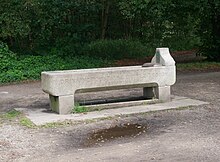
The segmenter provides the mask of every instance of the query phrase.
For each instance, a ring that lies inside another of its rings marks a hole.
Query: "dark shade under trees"
[[[0,7],[0,40],[8,44],[10,48],[18,52],[22,51],[22,54],[29,53],[37,55],[53,52],[61,55],[81,55],[85,53],[85,49],[87,49],[96,42],[103,42],[99,40],[133,40],[130,42],[137,40],[147,47],[153,49],[157,47],[167,46],[173,50],[181,50],[195,48],[200,48],[202,53],[206,55],[211,60],[220,60],[220,0],[214,0],[185,1],[179,0],[75,0],[71,1],[67,0],[1,0]]]

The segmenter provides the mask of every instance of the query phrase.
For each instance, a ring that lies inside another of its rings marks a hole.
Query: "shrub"
[[[9,50],[8,46],[6,46],[8,45],[0,41],[0,71],[3,72],[9,70],[13,64],[14,60],[15,62],[17,58],[16,54]]]
[[[217,45],[217,42],[215,45],[214,42],[211,46],[211,44],[204,44],[200,49],[199,53],[207,57],[207,60],[212,61],[216,61],[220,62],[220,39]]]
[[[125,40],[119,39],[121,40],[99,40],[91,43],[86,46],[83,51],[83,54],[95,57],[111,59],[133,58],[138,58],[150,55],[147,53],[148,51],[147,47],[142,44],[141,42],[132,40]]]
[[[51,55],[55,55],[63,57],[71,57],[75,56],[80,55],[83,47],[83,43],[79,43],[82,41],[80,39],[76,37],[70,38],[67,37],[67,38],[60,39],[56,40],[55,45],[52,49],[51,47],[50,53]]]
[[[6,69],[0,73],[0,83],[13,82],[19,81],[22,80],[31,80],[40,79],[40,75],[42,71],[62,70],[75,69],[91,68],[105,66],[103,65],[108,65],[107,62],[101,59],[95,59],[87,56],[81,57],[83,56],[76,56],[70,59],[64,59],[60,57],[53,55],[48,55],[46,56],[22,56],[17,59],[13,60],[13,64],[12,64]]]
[[[0,83],[13,82],[15,82],[23,80],[31,80],[40,79],[40,75],[42,71],[62,70],[75,69],[93,68],[98,67],[108,66],[109,62],[99,58],[95,58],[88,56],[74,56],[70,57],[70,56],[63,57],[55,55],[43,55],[37,56],[29,55],[17,56],[14,52],[10,51],[7,45],[1,42],[0,43]]]

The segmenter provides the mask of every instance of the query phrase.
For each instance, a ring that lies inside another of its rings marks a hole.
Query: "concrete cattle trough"
[[[102,68],[90,69],[72,70],[56,71],[42,72],[41,76],[42,86],[43,91],[49,94],[50,102],[51,109],[56,112],[60,114],[70,114],[74,106],[74,95],[76,91],[84,92],[112,90],[117,89],[128,88],[143,87],[143,93],[144,97],[149,98],[156,98],[161,101],[166,102],[170,101],[170,86],[174,84],[176,80],[176,71],[175,62],[171,56],[168,48],[157,48],[156,53],[151,62],[152,63],[147,63],[142,66],[132,66],[120,67]]]

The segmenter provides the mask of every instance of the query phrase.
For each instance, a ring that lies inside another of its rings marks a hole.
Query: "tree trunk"
[[[110,5],[110,1],[108,0],[104,0],[102,1],[103,3],[102,16],[102,20],[101,35],[101,39],[105,39],[107,27],[108,19]]]

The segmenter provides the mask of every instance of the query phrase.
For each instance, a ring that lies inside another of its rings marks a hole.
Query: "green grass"
[[[42,128],[54,128],[67,126],[79,123],[74,121],[74,122],[70,120],[66,120],[62,122],[59,122],[47,123],[43,125],[38,126],[34,124],[31,120],[26,117],[23,113],[13,109],[13,110],[10,111],[6,113],[0,114],[0,125],[1,127],[3,123],[18,124],[25,127],[33,129]]]
[[[43,128],[54,128],[68,126],[75,124],[77,124],[77,122],[74,122],[70,120],[64,120],[66,121],[58,122],[47,123],[38,127]]]
[[[83,106],[82,106],[78,103],[77,102],[72,110],[72,113],[84,113],[89,111],[87,107]]]
[[[13,109],[13,110],[10,111],[3,115],[5,118],[10,119],[18,117],[21,115],[21,112],[18,111]]]
[[[193,62],[191,63],[181,63],[177,64],[179,63],[176,64],[177,68],[177,70],[182,71],[199,71],[214,70],[219,69],[220,71],[220,62]]]
[[[36,128],[36,125],[29,119],[25,117],[22,117],[19,121],[19,123],[23,126],[30,128]]]
[[[36,125],[27,118],[24,115],[24,114],[19,111],[18,111],[14,109],[12,110],[11,110],[8,112],[0,115],[1,123],[6,122],[14,123],[18,123],[23,126],[30,128],[36,128]]]

